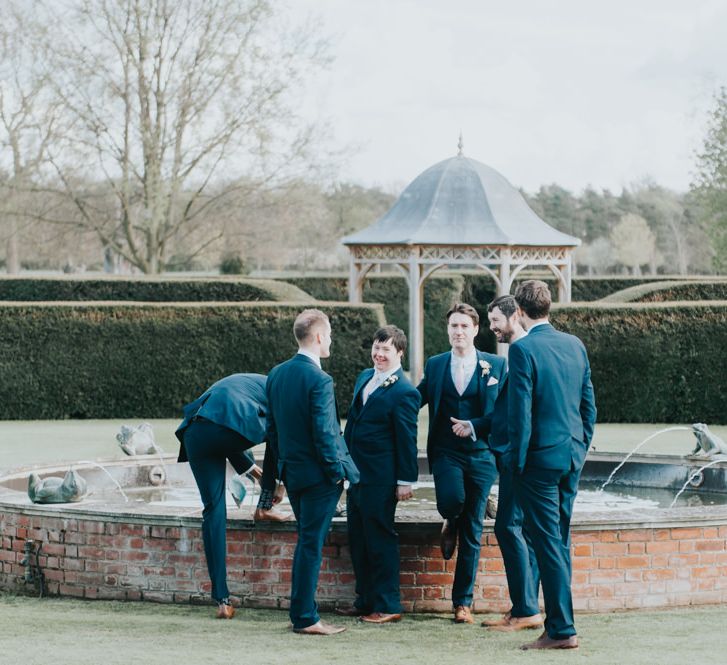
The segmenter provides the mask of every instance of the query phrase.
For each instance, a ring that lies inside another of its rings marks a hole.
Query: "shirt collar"
[[[379,381],[382,382],[392,375],[397,372],[401,369],[401,363],[395,367],[385,372],[377,372],[375,369],[372,378],[378,378]]]
[[[549,324],[549,321],[541,321],[534,324],[528,329],[528,333],[537,327],[540,326]]]
[[[298,354],[305,356],[309,358],[315,362],[320,369],[321,365],[320,357],[313,353],[305,349],[299,348],[298,350]]]
[[[477,351],[474,347],[469,355],[462,357],[455,355],[453,351],[451,352],[452,364],[456,364],[461,363],[465,367],[470,367],[476,365],[477,361]]]

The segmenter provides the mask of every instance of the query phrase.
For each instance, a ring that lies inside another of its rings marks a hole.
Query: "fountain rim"
[[[128,509],[127,504],[119,504],[118,509],[111,510],[83,508],[83,502],[52,504],[21,503],[6,500],[11,496],[15,499],[22,493],[27,500],[27,493],[7,487],[6,482],[26,479],[31,472],[47,475],[63,473],[71,466],[78,471],[93,469],[93,464],[74,462],[52,462],[8,469],[0,472],[0,510],[29,515],[97,521],[124,521],[137,524],[170,527],[199,527],[201,523],[201,506],[198,514],[175,514],[171,512],[145,513]],[[570,526],[573,531],[622,528],[629,529],[658,528],[673,528],[724,525],[727,521],[727,504],[712,506],[643,509],[638,511],[575,513]],[[227,517],[228,529],[243,530],[296,531],[296,522],[280,523],[265,522],[257,526],[251,516],[239,517],[234,512]],[[92,462],[108,467],[153,466],[160,464],[160,455],[153,454],[124,458],[97,459]],[[658,454],[642,454],[631,457],[632,463],[673,463],[676,459],[692,466],[705,458]],[[397,528],[408,531],[440,528],[441,519],[426,520],[397,515]],[[591,451],[588,457],[588,461],[615,462],[622,460],[622,453]],[[333,531],[346,530],[346,517],[335,517],[332,524]],[[163,462],[176,463],[176,455],[169,453],[161,455]],[[485,519],[485,530],[493,530],[494,519]],[[426,456],[420,456],[420,463],[426,463]],[[727,468],[727,459],[719,464]]]

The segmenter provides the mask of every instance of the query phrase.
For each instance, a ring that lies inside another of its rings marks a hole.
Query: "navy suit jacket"
[[[300,491],[315,484],[326,483],[335,484],[346,478],[352,483],[358,482],[359,473],[347,449],[342,436],[336,408],[333,379],[310,358],[302,354],[296,354],[293,358],[273,368],[269,374],[266,389],[269,407],[267,423],[267,439],[277,456],[279,476],[290,491]]]
[[[593,435],[596,411],[589,361],[583,344],[577,337],[555,330],[551,324],[541,324],[531,329],[526,336],[511,345],[509,353],[508,402],[509,438],[513,453],[513,470],[519,474],[526,466],[567,471],[574,463],[578,469],[583,463]]]
[[[360,399],[362,391],[374,374],[374,369],[367,369],[362,372],[357,379],[344,433],[345,440],[352,457],[360,472],[360,485],[396,485],[398,481],[414,483],[418,478],[417,447],[417,422],[420,405],[420,394],[400,369],[392,375],[398,377],[396,381],[385,386],[381,386],[371,394],[364,405]]]
[[[477,350],[478,363],[475,368],[481,416],[471,419],[477,439],[487,442],[490,430],[492,413],[496,399],[502,387],[507,370],[507,364],[504,358]],[[436,442],[433,436],[434,428],[439,411],[439,406],[445,380],[448,372],[451,372],[451,353],[449,351],[429,358],[426,363],[423,377],[417,388],[421,395],[421,405],[429,404],[429,427],[427,445],[427,456],[431,467]],[[483,373],[480,362],[490,363],[489,373]]]
[[[226,377],[213,384],[198,398],[183,408],[184,419],[175,433],[181,444],[178,462],[188,461],[183,439],[184,432],[194,416],[200,416],[240,434],[252,444],[258,444],[265,441],[267,402],[265,392],[266,376],[258,374],[248,374],[238,373]]]

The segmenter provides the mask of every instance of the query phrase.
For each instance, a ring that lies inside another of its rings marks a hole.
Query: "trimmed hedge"
[[[424,284],[424,332],[425,356],[436,354],[450,348],[447,335],[445,315],[453,303],[461,300],[464,289],[464,279],[461,274],[432,275]],[[409,320],[408,287],[403,276],[384,274],[382,275],[369,275],[364,283],[363,294],[363,302],[383,304],[387,321],[398,326],[408,333]],[[290,277],[285,280],[320,300],[344,301],[348,299],[348,277],[339,275],[327,277]]]
[[[292,333],[293,321],[302,308],[299,303],[197,304],[91,303],[2,303],[0,307],[0,419],[131,418],[181,418],[181,408],[219,378],[235,372],[257,372],[267,374],[271,367],[291,356],[297,348]],[[371,334],[384,322],[382,306],[328,303],[319,306],[330,316],[333,330],[332,358],[323,364],[335,379],[339,406],[347,408],[357,374],[370,364]]]
[[[619,291],[603,299],[603,302],[623,303],[630,302],[659,302],[680,301],[727,300],[727,280],[714,279],[699,281],[689,280],[657,282],[644,284]]]
[[[727,301],[639,304],[621,304],[595,303],[587,307],[575,304],[554,306],[551,319],[557,328],[575,334],[583,340],[589,353],[597,405],[599,422],[692,423],[727,424],[727,411],[723,387],[727,370]]]
[[[32,278],[0,277],[0,300],[15,301],[130,301],[153,302],[194,302],[199,301],[232,302],[266,301],[311,302],[313,298],[293,285],[275,280],[259,279],[223,278],[212,279],[124,278],[113,277],[99,278],[58,277],[46,278]]]

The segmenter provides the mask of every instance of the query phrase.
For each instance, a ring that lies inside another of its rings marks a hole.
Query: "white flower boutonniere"
[[[490,363],[484,360],[479,360],[479,366],[480,366],[482,370],[481,377],[485,377],[485,376],[489,375],[491,367]]]
[[[391,374],[382,384],[382,388],[386,388],[394,384],[399,379],[398,375],[394,374]]]

